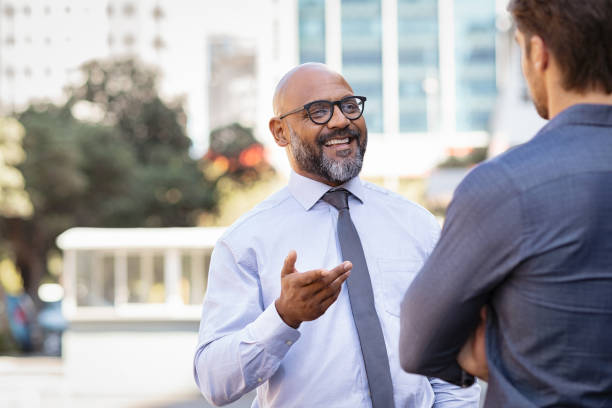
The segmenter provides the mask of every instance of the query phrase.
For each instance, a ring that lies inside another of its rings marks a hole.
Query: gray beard
[[[301,169],[309,173],[317,175],[326,180],[334,184],[341,184],[357,176],[361,170],[367,142],[367,135],[362,144],[359,143],[359,134],[356,132],[344,132],[357,139],[357,152],[353,158],[338,161],[328,157],[323,152],[323,141],[316,140],[316,145],[311,145],[304,143],[298,135],[289,127],[291,134],[291,148],[293,156],[295,160]],[[334,136],[336,134],[330,134],[327,138]],[[318,152],[315,146],[319,146]]]

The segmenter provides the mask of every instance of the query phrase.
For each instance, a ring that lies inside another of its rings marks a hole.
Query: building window
[[[341,22],[342,30],[342,58],[343,74],[351,85],[356,94],[368,97],[364,114],[366,118],[369,130],[373,132],[383,132],[382,69],[382,46],[381,5],[380,0],[342,0]]]
[[[14,7],[10,4],[9,4],[5,6],[4,11],[4,15],[8,18],[10,19],[14,17],[15,13],[15,11]]]
[[[300,63],[311,62],[325,62],[325,2],[317,0],[299,0],[298,4],[299,22],[299,51]]]
[[[114,7],[110,4],[109,4],[106,9],[106,12],[108,17],[112,17],[114,14]]]
[[[400,132],[421,132],[432,131],[439,121],[439,99],[437,87],[428,85],[439,82],[438,67],[438,11],[437,2],[429,0],[398,0],[398,56]]]
[[[162,8],[158,6],[156,6],[153,10],[152,14],[154,19],[154,20],[158,21],[162,19],[165,15]]]
[[[198,305],[202,304],[207,284],[208,272],[210,264],[210,252],[199,252],[187,252],[182,254],[181,259],[181,295],[184,304]]]
[[[456,107],[456,125],[458,131],[480,131],[489,129],[490,116],[497,96],[496,79],[495,38],[496,34],[495,19],[495,3],[472,0],[468,0],[460,2],[455,2],[455,47]]]
[[[76,301],[78,306],[110,306],[114,305],[115,290],[114,289],[115,275],[113,257],[93,251],[79,251],[76,258],[77,268],[76,284],[77,292],[77,297]]]
[[[134,5],[131,3],[126,3],[123,8],[123,12],[125,16],[130,17],[134,15],[136,10]]]
[[[134,253],[127,256],[127,275],[128,303],[163,303],[165,299],[164,267],[163,262],[163,255],[159,253]]]
[[[165,48],[165,43],[161,37],[162,36],[156,36],[153,40],[152,44],[153,48],[157,51],[159,51],[164,48]]]
[[[131,34],[126,34],[123,39],[123,43],[126,47],[130,47],[135,43],[135,39],[133,35]]]

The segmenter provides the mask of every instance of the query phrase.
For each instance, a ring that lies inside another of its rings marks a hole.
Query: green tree
[[[151,161],[163,162],[168,160],[168,155],[187,154],[192,142],[185,133],[186,116],[180,99],[170,103],[162,101],[157,90],[158,75],[156,71],[143,65],[132,59],[118,60],[92,61],[83,65],[80,70],[86,79],[81,86],[74,86],[69,89],[70,97],[67,106],[72,107],[83,100],[95,105],[104,115],[103,122],[111,126],[131,145],[135,148],[139,161],[147,163]]]
[[[24,133],[24,130],[20,123],[13,118],[0,118],[0,217],[29,217],[32,212],[32,206],[25,188],[24,178],[16,166],[26,157],[21,144]],[[16,347],[10,336],[7,310],[5,300],[5,290],[2,277],[3,268],[8,262],[4,259],[6,250],[3,246],[3,230],[0,228],[0,355],[15,351]]]
[[[27,156],[20,168],[26,181],[26,189],[31,199],[34,210],[30,218],[0,217],[4,237],[9,243],[16,265],[22,276],[25,290],[33,299],[37,298],[37,287],[46,273],[47,254],[54,246],[57,235],[67,228],[77,225],[102,225],[108,210],[108,201],[128,192],[130,183],[124,176],[129,170],[133,161],[129,149],[122,149],[115,139],[111,128],[81,123],[73,118],[68,109],[49,105],[28,109],[19,118],[26,130],[23,146]],[[98,149],[87,149],[94,143]]]
[[[103,122],[113,127],[116,135],[130,145],[138,164],[131,174],[131,193],[115,203],[112,217],[107,224],[114,226],[186,226],[196,224],[200,211],[214,209],[218,199],[214,180],[205,179],[198,167],[198,162],[189,156],[191,141],[185,131],[186,116],[180,100],[168,103],[160,98],[157,89],[157,75],[155,71],[140,64],[136,60],[128,59],[119,61],[93,61],[84,65],[82,70],[86,80],[79,86],[70,89],[71,97],[67,104],[71,109],[78,103],[87,102],[95,105],[99,111],[104,112]]]
[[[0,118],[0,216],[11,217],[26,217],[30,215],[32,211],[32,206],[27,193],[24,188],[24,181],[22,173],[15,167],[24,160],[25,156],[21,143],[23,138],[24,130],[20,123],[13,118]]]
[[[201,211],[214,209],[217,199],[214,182],[206,181],[198,167],[198,162],[189,156],[190,141],[185,132],[185,116],[180,103],[167,104],[158,97],[155,73],[133,61],[92,62],[83,66],[84,84],[70,89],[68,102],[62,107],[48,105],[30,108],[18,117],[25,129],[24,148],[27,159],[20,165],[34,209],[31,218],[0,217],[0,224],[11,247],[17,267],[22,275],[25,289],[35,299],[38,285],[47,272],[46,264],[48,252],[54,248],[57,235],[66,229],[75,226],[122,227],[151,226],[186,226],[195,224]],[[76,119],[73,114],[84,106],[95,112],[101,112],[100,117],[86,121]]]

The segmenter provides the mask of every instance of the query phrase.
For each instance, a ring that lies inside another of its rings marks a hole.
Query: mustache
[[[317,137],[316,141],[318,145],[323,145],[332,139],[339,138],[344,138],[348,137],[350,143],[351,139],[359,139],[362,133],[358,130],[346,128],[344,129],[338,129],[330,132],[326,134],[321,134]]]

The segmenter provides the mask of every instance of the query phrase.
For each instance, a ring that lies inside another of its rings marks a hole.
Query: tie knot
[[[346,190],[341,188],[339,189],[334,189],[330,190],[323,195],[322,200],[326,202],[334,207],[339,211],[343,209],[348,209],[348,196],[350,193]]]

